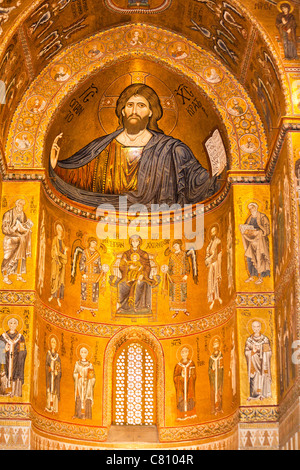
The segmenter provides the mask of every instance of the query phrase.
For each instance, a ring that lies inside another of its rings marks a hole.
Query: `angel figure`
[[[168,265],[163,265],[161,269],[164,274],[163,291],[165,295],[169,291],[169,302],[170,310],[174,312],[172,318],[174,318],[181,312],[188,316],[190,315],[187,309],[187,282],[191,269],[189,258],[191,258],[192,263],[193,279],[196,285],[198,282],[198,270],[195,250],[191,248],[188,252],[183,249],[183,244],[182,240],[174,240],[172,244],[172,249],[168,248],[165,252],[165,256],[169,256],[169,261]]]
[[[110,268],[106,265],[102,265],[100,255],[97,248],[98,244],[98,240],[94,237],[90,237],[85,244],[85,240],[79,239],[75,240],[72,247],[71,266],[71,283],[74,284],[76,279],[78,263],[81,276],[81,301],[80,308],[77,313],[79,314],[85,310],[89,310],[94,317],[98,309],[99,293],[103,294],[105,290],[106,280],[106,274]],[[103,251],[106,252],[106,248],[102,243],[100,246]]]

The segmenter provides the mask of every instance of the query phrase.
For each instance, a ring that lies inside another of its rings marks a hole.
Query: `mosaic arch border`
[[[160,342],[153,333],[142,327],[125,327],[111,338],[106,347],[103,359],[104,368],[103,401],[103,426],[106,428],[110,428],[112,421],[112,393],[113,371],[113,363],[114,357],[120,347],[126,342],[130,340],[135,340],[145,343],[151,347],[157,359],[157,374],[156,378],[157,382],[157,426],[158,430],[165,426],[165,417],[164,413],[165,405],[165,389],[164,384],[165,380],[165,376],[164,372],[165,368],[163,347]]]
[[[242,86],[225,67],[218,62],[212,55],[199,46],[176,33],[163,29],[139,23],[135,23],[110,29],[86,39],[64,51],[52,62],[45,68],[28,89],[15,112],[9,132],[5,152],[8,170],[44,170],[43,159],[43,148],[48,128],[61,104],[72,91],[87,78],[100,71],[103,67],[107,67],[121,60],[127,60],[131,58],[143,58],[156,61],[166,66],[190,80],[208,96],[219,114],[226,128],[230,146],[231,170],[242,171],[263,171],[266,167],[268,159],[268,151],[266,138],[260,118],[253,104]],[[84,53],[85,46],[91,41],[96,40],[104,42],[108,51],[96,62],[88,58]],[[231,98],[239,97],[247,103],[247,111],[245,115],[234,117],[228,112],[226,105]],[[183,42],[189,50],[189,54],[187,58],[179,60],[172,58],[168,51],[168,45],[173,42]],[[241,139],[249,133],[261,143],[257,152],[250,154],[243,154],[240,143]],[[70,68],[70,78],[63,83],[56,82],[51,76],[51,71],[54,66],[62,63]],[[43,111],[39,114],[35,115],[29,112],[26,106],[28,100],[35,95],[41,95],[46,103]],[[131,46],[126,40],[126,34],[137,28],[141,29],[147,37],[145,44],[138,46]],[[25,131],[32,141],[32,146],[29,150],[23,151],[18,150],[15,143],[16,136]],[[223,77],[220,83],[214,84],[209,83],[205,78],[204,74],[207,67],[215,67],[219,69]],[[245,132],[243,124],[248,118],[249,126]]]
[[[272,53],[277,66],[278,66],[280,73],[280,77],[283,83],[283,89],[286,100],[287,108],[292,106],[290,90],[284,68],[283,63],[281,58],[274,48],[271,38],[260,23],[253,17],[246,7],[236,0],[231,0],[231,2],[235,7],[239,9],[253,27],[256,28],[257,32],[261,34],[265,42]],[[0,47],[0,55],[1,57],[7,45],[18,29],[22,24],[35,9],[37,7],[45,1],[43,0],[35,0],[15,18],[13,25],[10,25],[7,31],[4,24],[4,32]],[[165,0],[164,3],[169,2],[168,9],[171,5],[173,0]],[[105,0],[105,3],[112,3],[112,0]],[[129,13],[135,13],[131,9]]]
[[[286,114],[291,114],[292,110],[292,95],[290,89],[288,80],[284,66],[283,61],[279,54],[272,43],[277,41],[275,36],[273,40],[268,33],[261,24],[254,18],[246,7],[242,5],[242,0],[239,2],[236,0],[231,0],[231,2],[235,7],[239,8],[242,13],[249,21],[252,25],[262,37],[264,41],[270,50],[272,54],[279,71],[280,78],[282,85],[282,91],[285,98],[286,110]]]
[[[112,11],[116,13],[123,14],[156,14],[161,13],[168,9],[171,5],[172,4],[172,0],[161,0],[160,5],[156,6],[158,7],[143,9],[138,7],[126,8],[119,7],[115,4],[114,0],[104,0],[105,6]]]

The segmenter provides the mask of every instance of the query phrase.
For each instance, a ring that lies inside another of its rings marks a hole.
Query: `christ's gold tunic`
[[[125,192],[137,190],[137,178],[139,163],[143,149],[142,147],[126,147],[114,140],[101,154],[97,161],[97,162],[94,174],[93,187],[93,191],[108,194],[124,194]]]

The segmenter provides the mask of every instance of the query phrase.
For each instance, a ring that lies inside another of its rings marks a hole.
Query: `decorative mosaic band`
[[[46,321],[57,327],[79,334],[106,338],[110,338],[122,329],[127,328],[123,326],[98,323],[85,321],[65,316],[46,306],[39,301],[37,304],[37,313]],[[235,306],[233,303],[221,311],[197,320],[181,324],[169,325],[147,326],[145,328],[153,333],[158,339],[167,339],[179,336],[181,337],[193,334],[198,334],[213,328],[217,328],[230,320],[233,316],[235,312]]]
[[[26,420],[30,419],[30,414],[31,406],[28,404],[0,403],[0,420]]]
[[[37,414],[34,411],[32,414],[32,425],[33,431],[39,432],[44,432],[48,435],[50,434],[65,438],[70,438],[70,435],[74,439],[78,439],[81,441],[105,441],[107,437],[108,430],[104,428],[93,426],[90,427],[88,426],[79,425],[50,420]]]
[[[0,291],[0,305],[11,305],[15,306],[16,305],[20,306],[24,305],[29,306],[34,306],[36,299],[36,295],[34,291],[16,291],[11,290],[7,291]]]
[[[162,442],[190,440],[199,440],[230,433],[234,431],[238,424],[238,413],[236,413],[230,417],[226,419],[216,421],[194,426],[190,426],[178,428],[161,428],[159,434],[160,432],[160,439]]]
[[[271,308],[275,306],[275,294],[271,292],[265,293],[238,293],[236,296],[236,308],[248,308],[252,307],[259,308],[266,308],[270,307]]]
[[[240,423],[249,423],[270,422],[278,422],[279,416],[279,411],[278,406],[272,406],[268,407],[241,407],[239,413]]]

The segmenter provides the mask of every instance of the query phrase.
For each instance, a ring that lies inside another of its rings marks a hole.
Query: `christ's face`
[[[137,133],[146,128],[149,121],[149,119],[152,115],[152,111],[150,108],[150,104],[145,97],[138,95],[130,97],[122,111],[122,113],[124,120],[124,125],[128,132]]]

